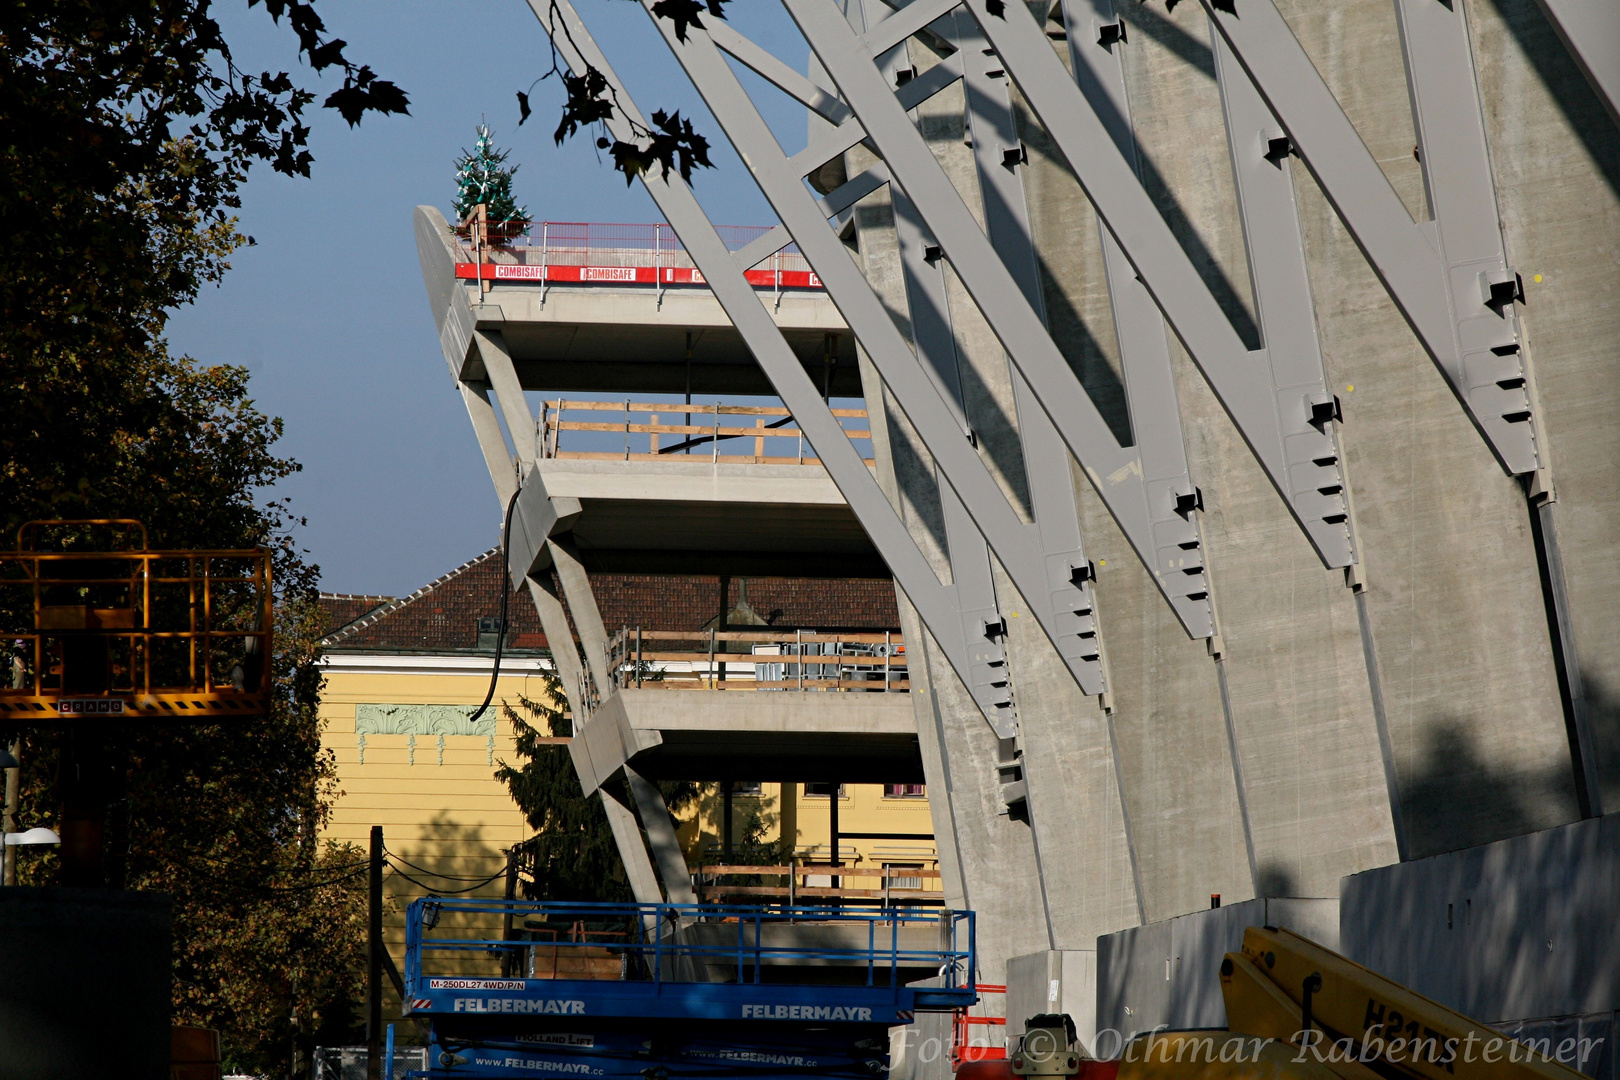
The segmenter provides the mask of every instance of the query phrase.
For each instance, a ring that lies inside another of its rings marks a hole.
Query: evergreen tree
[[[524,883],[525,898],[536,900],[627,902],[634,900],[600,797],[584,794],[566,744],[544,742],[547,737],[573,735],[572,720],[564,708],[561,681],[553,674],[545,674],[543,700],[519,697],[518,704],[529,720],[504,701],[501,710],[516,732],[516,752],[522,762],[515,766],[502,761],[494,776],[506,784],[535,834],[525,844],[532,859],[533,881]],[[658,785],[671,812],[683,810],[697,801],[700,786],[691,782],[665,782]]]
[[[477,137],[474,150],[470,152],[463,149],[462,156],[456,163],[457,192],[454,207],[456,221],[464,221],[480,203],[484,204],[489,223],[503,225],[502,233],[512,235],[525,229],[531,220],[525,207],[517,205],[512,192],[512,180],[519,166],[505,167],[510,152],[496,149],[493,142],[491,128],[481,123],[476,129]]]

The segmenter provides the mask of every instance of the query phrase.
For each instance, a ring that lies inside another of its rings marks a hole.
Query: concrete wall
[[[1342,891],[1340,939],[1343,954],[1441,1003],[1488,1023],[1620,1011],[1620,820],[1618,813],[1487,845],[1346,877]]]
[[[1556,633],[1524,485],[1502,471],[1305,168],[1291,164],[1327,380],[1344,405],[1341,437],[1360,566],[1353,576],[1324,570],[1190,358],[1170,341],[1190,470],[1204,494],[1203,532],[1221,637],[1213,650],[1186,638],[1089,485],[1076,486],[1087,553],[1099,567],[1096,593],[1110,686],[1109,710],[1077,696],[1036,627],[1011,617],[1008,639],[1035,829],[1026,848],[997,825],[991,741],[943,660],[931,653],[920,725],[933,729],[933,770],[951,783],[949,804],[936,800],[937,830],[953,830],[967,897],[973,880],[1023,871],[1039,899],[990,893],[984,913],[986,956],[1006,958],[1017,939],[1082,950],[1093,936],[1202,909],[1210,897],[1334,896],[1340,877],[1417,858],[1569,823],[1580,815]],[[1579,683],[1607,797],[1620,785],[1620,702],[1613,548],[1620,498],[1612,342],[1620,339],[1620,137],[1529,0],[1466,0],[1510,258],[1525,276],[1524,319],[1556,494],[1553,532],[1567,577]],[[1257,342],[1249,277],[1203,10],[1120,4],[1130,29],[1123,59],[1145,186],[1239,332]],[[1093,212],[1065,164],[1026,115],[1026,188],[1054,337],[1116,432],[1131,431]],[[1416,220],[1428,217],[1394,12],[1387,0],[1279,1],[1284,14]],[[972,305],[948,277],[966,401],[985,455],[1015,501],[1023,498],[1004,361]],[[945,575],[934,475],[926,455],[891,402],[882,457],[895,496]],[[885,195],[863,203],[858,236],[867,271],[904,327],[904,298]],[[919,112],[922,129],[972,207],[978,196],[962,142],[961,99],[944,93]],[[1020,601],[999,576],[998,595],[1010,615]]]
[[[1272,898],[1254,900],[1193,913],[1099,938],[1096,957],[1098,1054],[1116,1056],[1124,1038],[1162,1026],[1173,1029],[1226,1027],[1226,1013],[1219,983],[1219,966],[1226,953],[1240,951],[1244,930],[1251,925],[1288,928],[1333,950],[1339,947],[1339,900],[1326,898]]]

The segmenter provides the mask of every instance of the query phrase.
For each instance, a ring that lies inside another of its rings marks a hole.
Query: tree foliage
[[[549,673],[544,675],[544,693],[540,699],[518,698],[518,709],[503,701],[502,712],[516,733],[515,750],[520,762],[514,765],[502,760],[494,776],[507,785],[534,834],[522,847],[531,878],[523,883],[526,898],[540,900],[627,902],[634,899],[600,797],[585,795],[565,744],[547,743],[545,739],[573,735],[572,720],[565,708],[561,680]],[[658,785],[671,812],[679,812],[694,804],[700,795],[697,783],[668,782]],[[623,792],[614,792],[624,802]]]
[[[551,66],[536,82],[556,76],[567,94],[553,139],[558,145],[583,129],[598,128],[596,146],[609,152],[615,169],[624,174],[627,184],[657,167],[665,179],[674,167],[685,182],[691,182],[693,167],[713,168],[708,155],[710,144],[678,111],[654,110],[651,126],[638,122],[619,101],[616,92],[599,69],[587,64],[583,71],[571,72],[563,68],[556,44],[558,34],[572,43],[572,37],[556,1],[552,0],[544,20],[551,43]],[[650,9],[655,17],[669,20],[678,41],[685,42],[691,28],[703,29],[702,14],[725,20],[724,5],[732,0],[659,0]],[[628,140],[612,137],[608,124],[617,114],[633,136]],[[517,92],[521,125],[532,113],[527,92]]]
[[[267,717],[216,723],[147,723],[108,728],[100,750],[112,806],[105,856],[127,887],[168,891],[175,901],[175,1017],[222,1029],[231,1066],[260,1073],[285,1066],[294,1043],[347,1036],[358,988],[363,896],[353,851],[322,848],[318,838],[336,790],[333,762],[319,743],[317,645],[324,629],[314,598],[318,573],[292,540],[299,519],[265,491],[299,467],[274,451],[282,424],[254,408],[244,370],[169,355],[162,335],[166,313],[221,277],[242,237],[231,214],[253,163],[296,176],[310,171],[307,116],[318,95],[293,74],[240,71],[207,0],[16,0],[0,10],[0,406],[0,541],[8,545],[20,523],[33,519],[128,517],[144,520],[156,548],[271,548],[277,607],[273,708]],[[330,36],[309,0],[263,0],[267,14],[294,34],[308,69],[343,77],[323,102],[352,124],[368,113],[405,113],[409,103],[401,89],[348,57],[346,42]],[[24,764],[20,828],[57,824],[57,773],[66,727],[42,725],[5,733],[21,739]],[[55,855],[27,854],[19,861],[23,884],[54,881]]]

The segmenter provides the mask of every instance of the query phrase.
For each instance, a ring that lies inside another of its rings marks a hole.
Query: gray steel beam
[[[648,12],[713,113],[743,157],[769,201],[817,273],[936,463],[1013,579],[1045,633],[1058,644],[1065,633],[1053,609],[1045,559],[1033,528],[1021,521],[972,444],[960,434],[959,423],[838,237],[828,227],[815,200],[804,186],[800,163],[788,161],[712,39],[700,31],[690,31],[684,44],[675,37],[672,26]],[[1125,456],[1077,385],[1075,395],[1090,409],[1112,450],[1111,461]],[[1070,663],[1070,671],[1087,693],[1096,693],[1087,665]],[[852,41],[854,36],[841,13],[830,7],[826,10]],[[907,128],[911,127],[900,102],[891,96]],[[1067,659],[1076,651],[1059,643],[1059,653]]]
[[[822,164],[807,152],[784,159],[771,135],[710,38],[698,31],[681,44],[667,25],[660,25],[669,45],[744,158],[764,192],[833,297],[934,458],[1017,585],[1082,686],[1091,681],[1073,643],[1074,613],[1053,610],[1051,575],[1037,537],[1017,516],[973,448],[954,434],[956,421],[864,279],[802,185],[803,175]],[[1039,342],[1042,375],[1050,385],[1042,400],[1050,417],[1075,434],[1065,438],[1071,449],[1084,448],[1080,459],[1113,507],[1123,512],[1127,533],[1193,637],[1211,634],[1204,589],[1186,587],[1189,569],[1201,579],[1202,563],[1174,544],[1157,544],[1141,510],[1148,499],[1137,455],[1119,446],[1089,397],[1084,394],[1040,323],[943,174],[938,179],[957,204],[982,248],[978,260],[987,274],[999,271],[1003,291],[1022,307],[1024,337]],[[919,142],[918,152],[937,173],[938,167],[906,115],[906,91],[927,79],[933,68],[891,95],[868,54],[863,66],[896,112],[898,124]],[[835,7],[819,13],[842,28],[841,42],[860,52],[853,32]],[[1079,566],[1060,568],[1071,579],[1084,572]],[[960,259],[954,265],[960,277],[965,273]]]
[[[1196,509],[1199,493],[1190,474],[1165,322],[1155,303],[1099,214],[1098,226],[1133,439],[1140,456],[1144,479],[1152,490],[1172,496],[1149,499],[1147,510],[1154,535],[1198,557],[1197,565],[1203,567],[1202,534],[1194,512],[1178,512],[1178,495],[1184,507],[1189,497]],[[1118,42],[1104,46],[1099,23],[1119,24],[1111,0],[1094,0],[1087,6],[1079,0],[1063,0],[1062,10],[1075,82],[1120,154],[1136,169],[1137,153]],[[1189,583],[1211,589],[1206,571],[1190,578]]]
[[[1435,220],[1416,224],[1271,0],[1232,0],[1229,12],[1203,0],[1207,12],[1409,324],[1505,470],[1518,476],[1543,467],[1516,330],[1517,281],[1505,258],[1463,7],[1422,0],[1399,0],[1397,6],[1426,182]]]
[[[1290,502],[1316,508],[1304,517],[1317,550],[1334,553],[1334,564],[1347,566],[1357,560],[1336,427],[1339,407],[1325,374],[1288,156],[1273,140],[1282,137],[1264,103],[1217,33],[1210,35],[1229,143],[1238,206],[1248,258],[1256,318],[1266,349],[1271,391],[1288,435],[1281,447]]]
[[[1017,365],[1009,362],[1009,373],[1033,515],[1048,570],[1046,585],[1053,592],[1052,610],[1063,624],[1061,641],[1075,651],[1064,662],[1095,667],[1099,686],[1107,683],[1089,572],[1090,563],[1084,553],[1069,451]],[[1027,303],[1045,325],[1046,313],[1036,252],[1031,233],[1020,168],[1007,168],[1005,150],[1020,147],[1009,84],[973,22],[957,12],[950,18],[948,40],[958,48],[962,63],[966,111],[988,239],[998,251]],[[1077,580],[1071,567],[1087,567],[1087,576]]]
[[[971,665],[967,688],[985,715],[996,719],[991,726],[1001,740],[1016,737],[1016,715],[1004,642],[1005,622],[996,593],[988,545],[956,493],[935,469],[946,541],[946,551]],[[891,187],[891,198],[912,340],[919,360],[957,424],[961,437],[972,438],[961,382],[960,363],[942,267],[930,255],[931,240],[914,208],[901,190]],[[910,64],[904,41],[884,54],[879,62],[890,80]],[[850,19],[866,17],[866,2],[850,5]],[[1099,679],[1089,693],[1100,693],[1104,687]]]
[[[1610,0],[1537,0],[1544,14],[1616,123],[1620,125],[1620,5]]]
[[[673,228],[811,444],[893,575],[965,684],[971,672],[952,587],[942,585],[892,505],[803,370],[785,339],[685,183],[678,176],[642,175],[643,184]],[[623,110],[610,118],[607,125],[617,138],[633,139],[631,124],[645,121],[568,0],[529,0],[530,6],[571,69],[579,72],[588,65],[603,73]],[[554,25],[549,12],[556,11],[561,25]]]

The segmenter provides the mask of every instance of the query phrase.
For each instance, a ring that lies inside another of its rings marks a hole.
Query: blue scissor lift
[[[874,1077],[887,1068],[888,1028],[913,1022],[917,1012],[948,1012],[974,1003],[974,913],[922,908],[879,909],[459,900],[431,898],[415,900],[407,909],[406,1015],[430,1022],[429,1071],[412,1075],[439,1080],[461,1077],[558,1078],[803,1077]]]

